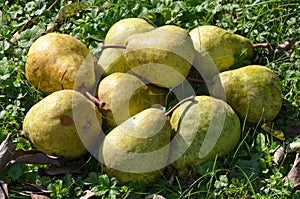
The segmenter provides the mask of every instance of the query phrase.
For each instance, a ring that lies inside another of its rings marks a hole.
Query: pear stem
[[[195,95],[192,95],[192,96],[185,98],[180,101],[168,111],[167,111],[165,115],[168,116],[170,116],[176,108],[177,108],[184,103],[188,101],[193,101],[195,99]]]
[[[109,48],[125,49],[126,49],[126,46],[124,45],[103,45],[101,46],[101,50],[103,50]]]
[[[86,92],[87,97],[94,103],[97,104],[100,109],[102,109],[105,105],[106,103],[93,96],[88,92]]]
[[[252,47],[255,48],[264,47],[265,48],[269,47],[269,44],[267,43],[256,43],[258,44],[253,44]]]

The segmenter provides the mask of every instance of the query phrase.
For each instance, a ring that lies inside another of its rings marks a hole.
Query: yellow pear
[[[101,115],[96,106],[82,94],[80,92],[73,90],[60,90],[52,93],[33,106],[27,113],[23,122],[23,130],[25,135],[31,142],[34,147],[47,154],[62,157],[68,159],[75,159],[80,157],[88,152],[88,150],[95,150],[100,141],[102,120]]]
[[[237,63],[236,56],[239,56],[245,49],[246,53],[246,59],[252,59],[253,55],[253,48],[251,43],[249,39],[240,35],[231,33],[224,29],[217,26],[211,25],[202,25],[204,26],[199,26],[191,30],[189,33],[193,41],[194,46],[197,52],[196,57],[194,61],[194,65],[202,65],[203,67],[207,67],[207,70],[214,69],[215,65],[220,72],[230,69],[233,65]],[[214,62],[209,62],[209,56],[213,61]],[[209,71],[206,72],[209,73]]]
[[[104,41],[104,45],[123,45],[126,38],[131,35],[137,33],[146,32],[155,28],[145,20],[141,18],[127,18],[121,20],[117,22],[111,27],[107,33]],[[98,70],[103,71],[103,75],[106,76],[115,72],[126,72],[130,69],[127,65],[123,55],[124,49],[110,48],[107,49],[103,49],[98,61],[98,64],[101,69]]]
[[[125,44],[126,47],[124,55],[127,63],[134,73],[144,78],[151,83],[161,87],[170,88],[177,86],[183,82],[189,73],[194,57],[194,48],[193,43],[186,30],[174,25],[165,25],[144,33],[138,33],[130,36],[126,39]]]
[[[25,72],[27,80],[36,88],[41,91],[50,93],[64,89],[74,89],[83,93],[88,90],[93,90],[95,85],[95,78],[93,58],[88,49],[81,41],[69,35],[58,33],[49,33],[38,38],[31,46],[28,52],[26,63]]]
[[[171,143],[170,154],[169,160],[176,169],[181,173],[187,173],[190,168],[194,168],[210,160],[214,160],[217,157],[222,157],[235,149],[239,141],[241,132],[240,125],[240,121],[237,115],[229,105],[221,100],[208,96],[196,96],[194,101],[186,102],[174,110],[170,122],[173,129],[176,133]]]
[[[108,175],[117,179],[119,184],[123,184],[127,182],[140,182],[144,184],[148,184],[154,182],[161,176],[164,169],[167,164],[169,152],[169,143],[172,132],[171,126],[165,114],[162,110],[155,108],[148,108],[131,117],[115,128],[105,137],[100,151],[100,159],[104,166],[104,170]]]
[[[272,121],[276,117],[280,110],[282,105],[282,91],[280,79],[272,70],[264,66],[256,65],[250,65],[237,69],[223,72],[213,78],[214,83],[211,88],[211,95],[224,100],[232,107],[239,116],[241,120],[245,120],[250,123],[255,124],[261,121]],[[219,95],[225,91],[226,97]],[[217,86],[220,82],[222,86]]]
[[[112,129],[134,115],[141,111],[157,104],[161,105],[165,105],[165,101],[168,91],[164,89],[149,84],[147,85],[141,80],[137,77],[131,74],[117,72],[107,76],[99,83],[98,90],[98,96],[99,100],[103,101],[105,104],[100,110],[103,116],[103,125],[107,130]]]
[[[154,29],[155,28],[144,19],[140,18],[124,18],[126,19],[122,19],[117,22],[112,26],[111,26],[106,35],[104,42],[106,44],[124,44],[125,39],[129,36],[136,33],[142,32],[146,32]]]

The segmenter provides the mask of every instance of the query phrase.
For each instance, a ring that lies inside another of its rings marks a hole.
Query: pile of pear
[[[235,69],[231,68],[240,60],[237,55],[246,54],[243,58],[251,61],[254,53],[250,40],[242,36],[231,33],[219,27],[210,25],[196,27],[189,31],[174,25],[155,26],[144,19],[138,18],[127,18],[116,22],[107,32],[99,59],[95,65],[87,47],[76,38],[59,33],[49,33],[36,40],[29,49],[26,65],[26,78],[32,86],[48,95],[36,104],[27,112],[23,124],[23,132],[35,148],[47,154],[62,157],[70,160],[79,158],[87,154],[92,155],[101,162],[104,172],[117,179],[119,184],[130,182],[139,182],[147,184],[154,182],[164,174],[164,169],[169,166],[177,170],[179,174],[194,173],[199,165],[211,160],[224,157],[235,150],[241,138],[241,123],[246,122],[251,125],[273,121],[280,111],[282,104],[281,82],[277,75],[267,67],[258,65],[248,65]],[[188,84],[188,76],[197,71],[209,90],[209,95],[194,92],[183,92],[187,94],[179,99],[171,92]],[[176,106],[171,103],[182,100]],[[165,110],[172,105],[171,110]]]

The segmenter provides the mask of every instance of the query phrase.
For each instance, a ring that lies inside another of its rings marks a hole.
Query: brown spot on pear
[[[63,115],[60,119],[62,127],[63,126],[69,126],[74,125],[74,122],[71,117],[67,116],[68,115]]]
[[[25,69],[27,80],[36,88],[41,91],[50,93],[64,89],[74,89],[83,93],[87,90],[92,91],[95,85],[95,78],[93,58],[88,49],[81,41],[69,35],[58,33],[49,33],[38,38],[31,46],[28,52]]]
[[[23,122],[23,130],[25,135],[31,142],[34,147],[47,154],[63,157],[67,159],[75,159],[80,157],[89,151],[94,149],[99,144],[101,136],[101,130],[102,120],[101,115],[97,108],[94,104],[78,91],[72,90],[63,90],[54,92],[43,99],[33,106],[31,108],[27,113]]]

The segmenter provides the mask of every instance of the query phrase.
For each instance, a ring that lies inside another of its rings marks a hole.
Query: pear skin
[[[241,68],[229,71],[222,72],[217,76],[215,76],[213,80],[216,84],[219,80],[223,86],[223,88],[217,87],[219,86],[212,85],[212,91],[211,95],[215,97],[220,98],[226,101],[235,111],[239,116],[241,120],[245,120],[249,123],[256,124],[261,121],[268,121],[270,122],[276,117],[280,110],[282,105],[282,92],[281,83],[279,77],[270,69],[264,66],[256,65],[250,65]],[[220,91],[219,89],[224,89],[226,94],[226,100],[219,96]]]
[[[240,55],[244,49],[246,52],[246,59],[252,60],[253,56],[253,48],[251,43],[249,39],[240,35],[231,33],[224,29],[213,25],[206,25],[202,26],[199,26],[191,30],[189,33],[193,41],[194,46],[197,52],[197,55],[194,61],[198,64],[201,63],[202,58],[205,62],[208,59],[207,56],[210,56],[214,63],[212,66],[209,62],[210,66],[203,66],[209,68],[214,68],[214,64],[216,65],[219,71],[220,72],[228,70],[235,64],[237,63],[236,55]]]
[[[100,159],[104,166],[104,170],[108,175],[117,179],[119,184],[123,184],[127,182],[140,182],[144,184],[148,184],[156,181],[161,175],[168,161],[169,149],[169,143],[172,132],[171,126],[164,113],[162,110],[154,108],[149,108],[135,115],[113,129],[105,138],[102,145],[100,155]]]
[[[127,18],[121,20],[117,22],[111,27],[107,33],[104,41],[104,45],[123,45],[126,38],[131,35],[137,33],[147,32],[155,28],[145,20],[140,18]],[[130,67],[128,67],[123,55],[124,51],[123,49],[110,48],[103,50],[101,56],[99,57],[98,64],[101,69],[97,69],[102,72],[103,72],[103,76],[107,76],[113,73],[118,72],[126,72],[130,70]]]
[[[50,33],[38,38],[31,46],[28,52],[25,70],[25,74],[28,81],[37,89],[41,91],[50,93],[64,89],[74,89],[84,93],[87,91],[92,91],[95,87],[95,78],[93,57],[90,53],[88,48],[79,40],[69,35],[58,33]]]
[[[240,125],[240,121],[237,115],[230,106],[221,100],[213,98],[209,96],[196,96],[195,100],[191,102],[187,102],[176,108],[172,115],[170,122],[176,134],[171,142],[170,155],[169,161],[172,162],[172,166],[178,170],[180,174],[186,174],[190,168],[194,168],[210,160],[214,160],[216,156],[220,157],[224,156],[235,149],[239,141],[241,132]]]
[[[147,32],[154,29],[154,26],[148,23],[145,19],[139,18],[124,18],[126,19],[122,19],[117,22],[112,26],[111,26],[106,35],[104,42],[106,44],[111,44],[122,45],[127,37],[133,34],[141,32]]]
[[[127,63],[133,72],[134,73],[148,80],[148,82],[161,87],[171,88],[180,84],[183,82],[189,73],[194,57],[194,49],[192,41],[187,31],[179,27],[172,25],[165,25],[148,32],[135,34],[128,37],[125,42],[126,49],[124,54]]]
[[[119,124],[120,124],[132,116],[145,109],[149,108],[154,105],[158,104],[162,106],[165,104],[165,99],[168,91],[164,89],[156,87],[152,85],[147,85],[141,80],[137,77],[130,74],[117,72],[107,76],[99,83],[98,90],[98,97],[100,100],[105,102],[105,106],[100,110],[103,116],[103,127],[107,130],[115,128]]]
[[[96,106],[82,94],[74,90],[62,90],[54,92],[43,99],[33,106],[27,113],[23,122],[23,131],[25,135],[31,142],[34,147],[47,154],[62,157],[66,159],[75,159],[87,154],[88,150],[93,150],[93,146],[99,145],[102,122],[101,115]]]

